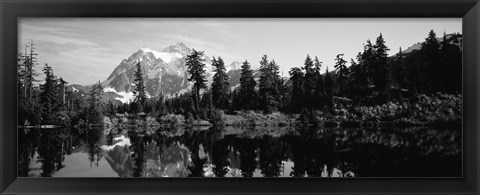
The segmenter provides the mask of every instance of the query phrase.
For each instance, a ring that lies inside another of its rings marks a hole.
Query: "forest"
[[[25,47],[25,52],[18,55],[17,95],[18,101],[18,126],[53,125],[58,126],[149,125],[192,125],[273,126],[308,125],[335,126],[353,126],[385,124],[398,125],[424,125],[444,123],[462,124],[462,59],[461,34],[445,34],[440,39],[432,29],[419,49],[405,52],[400,48],[396,55],[388,56],[388,47],[382,33],[374,41],[366,40],[363,51],[359,52],[355,59],[344,59],[343,53],[335,56],[334,70],[327,69],[317,56],[306,55],[304,64],[290,69],[288,78],[280,76],[279,65],[265,54],[259,61],[259,79],[254,76],[256,72],[249,61],[245,60],[241,68],[240,86],[230,89],[224,61],[221,56],[214,57],[212,61],[215,71],[212,84],[208,85],[205,70],[204,52],[195,50],[185,58],[185,63],[188,68],[189,80],[193,85],[189,92],[175,95],[158,94],[148,99],[145,89],[143,72],[139,63],[135,72],[134,101],[128,103],[108,102],[102,101],[103,88],[99,81],[91,87],[88,95],[83,96],[72,91],[66,91],[68,82],[54,74],[53,68],[46,63],[42,68],[43,80],[36,80],[41,75],[34,70],[38,63],[38,55],[35,51],[35,45],[32,40]]]

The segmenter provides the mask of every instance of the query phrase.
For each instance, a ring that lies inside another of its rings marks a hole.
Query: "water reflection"
[[[123,177],[461,177],[462,164],[461,137],[460,127],[456,130],[448,129],[417,128],[399,129],[320,129],[312,127],[284,128],[251,128],[215,127],[209,128],[162,127],[164,128],[106,129],[95,128],[85,129],[19,129],[18,176],[23,177],[39,176],[44,177],[110,177],[114,176]]]

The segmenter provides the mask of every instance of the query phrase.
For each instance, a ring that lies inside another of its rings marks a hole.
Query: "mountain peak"
[[[225,67],[227,72],[231,70],[236,70],[241,69],[241,65],[243,64],[237,61],[233,61],[233,62]]]
[[[177,42],[176,46],[185,47],[189,48],[182,42]]]
[[[143,47],[141,48],[133,55],[138,54],[136,55],[141,55],[149,53],[154,54],[152,55],[156,58],[155,59],[161,58],[161,52],[159,52],[155,50],[151,49],[147,47]]]
[[[153,50],[147,47],[143,47],[138,50],[145,52],[149,52]]]
[[[179,42],[174,45],[169,46],[162,50],[162,52],[174,53],[178,53],[184,56],[186,56],[192,52],[192,51],[193,50],[188,47],[182,42]]]

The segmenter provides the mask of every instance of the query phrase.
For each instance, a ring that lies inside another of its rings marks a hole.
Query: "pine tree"
[[[270,95],[271,97],[270,91],[269,91],[272,85],[273,85],[271,79],[271,72],[269,69],[269,61],[268,63],[267,55],[264,55],[261,60],[260,63],[260,69],[261,74],[259,82],[259,102],[262,109],[262,110],[266,111],[268,108],[267,99]]]
[[[394,81],[399,88],[405,87],[407,85],[407,81],[406,80],[407,76],[405,62],[405,55],[403,52],[401,46],[399,49],[399,52],[395,55],[394,60],[392,66],[392,81]]]
[[[304,87],[304,92],[305,100],[307,104],[305,105],[309,108],[313,108],[314,98],[314,92],[316,83],[316,79],[314,63],[310,57],[308,54],[307,56],[304,63],[304,67],[301,69],[305,70]]]
[[[374,47],[375,51],[374,53],[373,74],[373,82],[377,89],[382,90],[386,90],[390,85],[390,68],[388,63],[387,65],[387,53],[389,50],[385,44],[385,42],[381,33],[380,32],[379,38],[378,36]]]
[[[290,105],[291,109],[289,109],[293,112],[298,112],[303,108],[305,104],[304,99],[304,74],[300,68],[296,67],[294,67],[289,71],[290,77],[292,81],[292,89],[290,101]]]
[[[334,112],[334,108],[333,91],[333,80],[331,77],[331,75],[327,67],[326,71],[325,80],[326,98],[326,104],[330,112],[332,113]]]
[[[315,87],[314,98],[316,103],[314,104],[314,108],[319,109],[323,107],[324,105],[325,90],[325,86],[323,77],[321,73],[322,61],[321,63],[317,57],[316,56],[314,60],[315,74],[315,82],[316,80]]]
[[[55,112],[57,111],[58,101],[58,95],[56,89],[56,80],[54,74],[53,76],[53,71],[52,67],[47,64],[46,63],[43,69],[45,76],[45,83],[39,86],[42,91],[40,95],[40,102],[42,106],[41,114],[42,118],[42,123],[47,124],[55,124],[56,120],[55,119]]]
[[[269,63],[265,54],[260,61],[260,71],[262,74],[260,78],[259,88],[259,92],[260,100],[259,100],[262,110],[266,113],[270,113],[278,109],[278,105],[281,100],[280,91],[279,91],[281,83],[279,72],[279,66],[273,60]]]
[[[229,86],[228,80],[229,78],[226,72],[223,59],[220,57],[218,57],[218,60],[214,58],[213,57],[212,64],[215,68],[215,73],[213,77],[212,90],[212,94],[213,102],[214,106],[221,109],[225,109],[228,108],[228,94],[229,90],[228,86]]]
[[[147,98],[146,95],[144,82],[143,77],[143,72],[139,61],[136,65],[137,68],[135,72],[134,73],[134,77],[135,87],[133,91],[135,98],[134,102],[136,105],[136,112],[143,112],[144,106],[145,108],[145,103]]]
[[[337,79],[339,86],[339,94],[341,94],[344,92],[347,80],[349,77],[349,69],[346,67],[346,63],[348,63],[343,59],[343,55],[345,54],[338,54],[335,60],[336,60],[336,64],[334,66],[335,70],[336,68]]]
[[[361,67],[364,78],[361,81],[361,85],[365,88],[370,88],[373,82],[373,76],[375,73],[374,68],[375,70],[375,53],[374,46],[369,39],[367,42],[364,46],[364,50],[359,59],[359,63]]]
[[[428,35],[425,41],[422,45],[421,51],[424,55],[422,60],[423,64],[423,69],[422,73],[424,74],[427,79],[427,84],[425,92],[429,93],[436,89],[441,88],[441,80],[445,78],[441,78],[441,67],[439,67],[440,63],[441,55],[441,50],[439,41],[437,39],[436,34],[432,29]]]
[[[103,123],[103,108],[101,102],[102,98],[101,96],[103,93],[103,88],[99,80],[96,84],[94,84],[90,90],[89,95],[88,104],[86,112],[86,118],[88,123],[93,124],[99,124]]]
[[[206,81],[207,83],[204,66],[205,67],[204,61],[206,60],[202,57],[204,56],[204,52],[202,51],[196,51],[194,48],[191,54],[187,55],[186,62],[187,70],[190,75],[188,79],[189,81],[193,81],[192,93],[193,97],[193,104],[194,108],[193,112],[195,112],[199,111],[200,90],[205,89],[207,88],[206,83]]]
[[[241,102],[241,107],[244,109],[254,109],[255,107],[256,91],[255,92],[256,81],[255,81],[253,76],[253,72],[250,65],[246,59],[245,61],[241,67],[242,68],[241,72],[239,93]]]
[[[440,91],[445,91],[451,93],[458,93],[462,91],[462,68],[460,68],[462,65],[462,53],[461,48],[454,44],[461,44],[461,34],[450,34],[448,38],[446,34],[444,34],[443,39],[441,43],[441,78],[450,78],[448,79],[441,79],[442,85]]]
[[[269,67],[271,74],[271,80],[273,85],[272,85],[270,89],[271,93],[270,99],[268,105],[270,107],[267,112],[274,111],[278,110],[281,100],[281,96],[280,92],[283,84],[281,79],[280,76],[279,66],[276,64],[275,60],[273,60],[269,63]]]

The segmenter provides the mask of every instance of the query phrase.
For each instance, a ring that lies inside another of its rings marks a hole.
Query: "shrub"
[[[158,121],[160,124],[177,125],[184,125],[185,123],[185,118],[181,115],[172,114],[168,114],[164,116],[163,116],[158,119]]]

